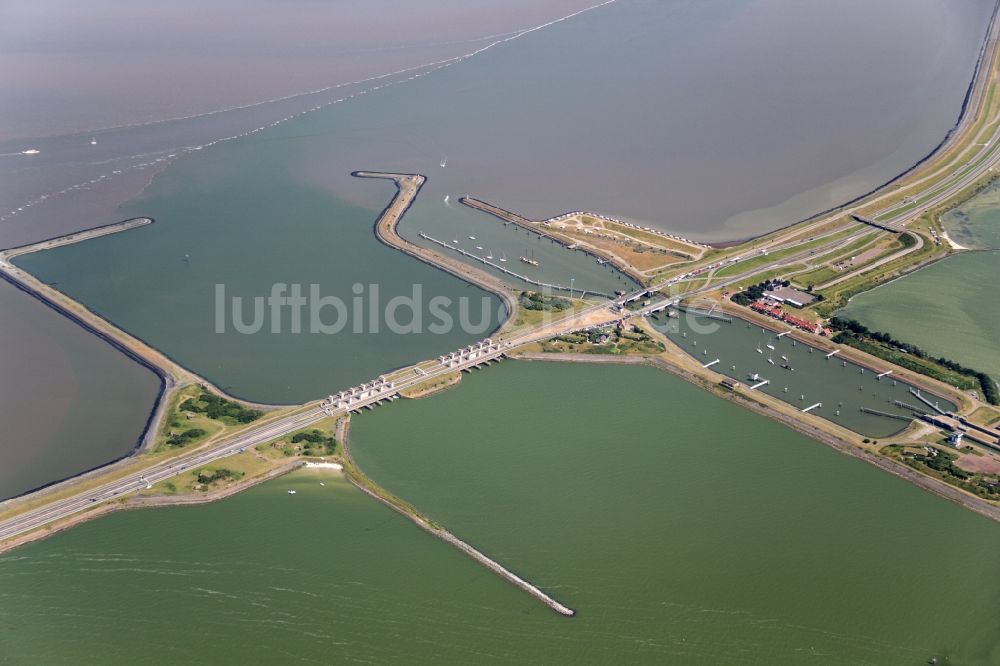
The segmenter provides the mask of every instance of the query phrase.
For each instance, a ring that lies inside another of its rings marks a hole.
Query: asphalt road
[[[325,419],[346,413],[344,409],[332,409],[328,412],[315,404],[291,414],[250,428],[206,448],[196,449],[185,455],[150,466],[142,471],[27,511],[0,522],[0,541],[7,540],[85,511],[104,502],[125,496],[151,484],[208,464],[244,449],[258,445],[309,426]],[[462,367],[474,366],[524,345],[575,330],[609,323],[623,316],[637,316],[675,304],[682,299],[722,288],[809,256],[826,252],[848,243],[871,230],[865,227],[842,239],[776,260],[721,281],[710,281],[708,285],[680,295],[663,298],[633,313],[614,313],[609,306],[646,295],[646,288],[628,294],[611,303],[602,303],[555,321],[540,329],[505,339],[500,351],[474,359]],[[960,173],[987,154],[988,158],[938,191],[939,183],[928,189],[935,194],[925,202],[891,219],[891,223],[903,225],[962,190],[1000,162],[1000,152],[986,145],[956,171]],[[396,392],[458,369],[439,364],[421,374],[411,367],[412,378],[396,379]],[[363,399],[351,407],[356,410],[389,397],[381,395]],[[814,237],[794,244],[776,245],[768,248],[772,252],[811,242]],[[988,43],[988,70],[996,44],[995,34]],[[974,119],[968,115],[959,124],[958,134]],[[996,134],[986,140],[991,145],[997,140]],[[912,196],[919,200],[921,193]],[[597,316],[603,311],[607,316]]]

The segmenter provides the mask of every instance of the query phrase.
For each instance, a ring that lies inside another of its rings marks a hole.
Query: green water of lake
[[[951,238],[963,246],[980,249],[1000,249],[1000,182],[994,182],[971,199],[959,206],[941,215],[940,222]]]
[[[424,401],[398,401],[354,420],[353,451],[370,474],[472,543],[578,611],[577,618],[564,619],[330,474],[305,470],[213,505],[125,513],[108,517],[0,557],[0,654],[11,664],[226,663],[321,662],[432,663],[925,664],[932,655],[950,664],[990,664],[1000,659],[1000,635],[995,618],[1000,589],[995,553],[1000,546],[1000,526],[652,368],[510,362],[464,378],[462,386]]]
[[[885,331],[902,340],[918,345],[933,356],[943,356],[989,374],[1000,380],[1000,348],[997,341],[997,332],[1000,328],[1000,310],[997,306],[997,286],[1000,282],[1000,252],[988,251],[957,255],[927,267],[905,277],[854,297],[838,314],[859,320],[873,330]]]
[[[902,340],[916,344],[934,356],[943,356],[989,374],[1000,380],[1000,349],[996,334],[1000,327],[1000,308],[996,307],[997,300],[996,285],[1000,283],[1000,251],[985,251],[952,256],[899,279],[856,296],[837,314],[859,320],[872,329],[885,331]],[[1000,250],[1000,184],[994,183],[968,201],[941,216],[942,226],[955,241],[969,248]]]
[[[462,387],[425,401],[403,402],[354,420],[353,450],[361,466],[378,481],[581,613],[559,633],[577,642],[572,651],[561,637],[562,655],[591,662],[921,664],[934,655],[951,657],[951,663],[995,663],[1000,657],[1000,635],[994,613],[1000,589],[995,548],[1000,542],[1000,527],[907,484],[652,368],[510,363],[465,379]],[[526,662],[547,653],[525,650]]]

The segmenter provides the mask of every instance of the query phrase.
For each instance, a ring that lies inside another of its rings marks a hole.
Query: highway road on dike
[[[624,295],[613,301],[600,303],[555,320],[537,329],[507,338],[500,338],[500,349],[453,368],[439,363],[432,369],[418,372],[415,365],[392,373],[394,378],[407,373],[410,377],[394,380],[393,392],[373,395],[352,403],[349,409],[329,409],[329,413],[318,405],[310,405],[288,415],[247,429],[210,446],[152,465],[144,470],[33,509],[27,510],[0,523],[0,542],[31,532],[53,522],[65,519],[106,502],[126,496],[152,484],[232,455],[243,449],[259,445],[310,426],[320,421],[348,413],[386,399],[389,395],[455,371],[478,365],[529,344],[577,330],[610,324],[624,317],[629,318],[677,304],[680,300],[727,286],[815,252],[821,252],[850,242],[857,237],[870,232],[869,228],[860,225],[856,233],[832,242],[828,245],[784,258],[701,288],[655,301],[635,312],[613,312],[612,306],[645,297],[648,291],[643,289]],[[806,240],[788,246],[810,242]],[[418,365],[424,369],[426,361]]]
[[[303,407],[289,415],[254,426],[224,439],[216,444],[150,466],[139,473],[132,473],[122,478],[18,514],[0,523],[0,542],[32,531],[53,522],[67,518],[108,501],[120,498],[152,484],[184,472],[201,467],[220,459],[302,429],[321,421],[361,409],[373,403],[385,400],[390,395],[440,376],[483,363],[521,346],[601,322],[611,322],[622,316],[611,312],[609,303],[605,302],[585,309],[537,329],[503,340],[499,351],[483,355],[457,366],[438,364],[432,369],[418,372],[415,365],[393,373],[395,377],[408,372],[411,376],[403,379],[395,379],[393,391],[364,398],[353,403],[349,409],[324,409],[316,404]],[[607,317],[593,317],[601,311],[607,312]],[[426,361],[419,365],[424,368]]]
[[[309,426],[326,419],[347,413],[347,409],[324,409],[313,403],[280,418],[270,420],[223,439],[219,442],[150,466],[142,471],[22,512],[0,522],[0,542],[28,533],[132,493],[146,486],[202,466]],[[612,306],[647,296],[648,289],[641,289],[612,301],[594,305],[530,331],[501,340],[500,349],[455,367],[438,364],[429,370],[417,371],[415,366],[392,373],[395,378],[408,373],[413,376],[394,380],[393,393],[495,358],[528,344],[577,330],[608,324],[623,317],[639,316],[676,304],[682,299],[721,289],[814,254],[818,255],[849,243],[872,230],[859,224],[858,231],[824,245],[781,258],[721,281],[710,280],[707,285],[685,293],[662,298],[634,312],[614,312]],[[1000,152],[994,145],[999,130],[987,137],[980,137],[982,149],[960,166],[951,167],[956,176],[910,195],[915,201],[926,195],[931,198],[890,219],[893,224],[903,225],[963,190],[1000,162]],[[350,410],[357,410],[387,398],[389,393],[363,398],[350,406]],[[768,246],[769,253],[816,241],[823,234],[795,242]],[[863,202],[825,217],[819,222],[824,222],[863,206]],[[990,69],[996,42],[995,33],[989,44],[990,55],[986,67]],[[16,499],[17,503],[45,499],[41,494],[36,498],[31,495]],[[789,233],[802,234],[803,226],[789,228]],[[967,116],[958,125],[963,130],[971,120]],[[680,281],[675,279],[656,288],[662,289]],[[897,204],[888,208],[886,212],[899,208]],[[750,253],[743,260],[758,256]],[[7,502],[9,510],[17,510]],[[885,196],[875,194],[876,200]]]

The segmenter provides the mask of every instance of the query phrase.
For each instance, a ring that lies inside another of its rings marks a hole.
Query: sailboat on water
[[[526,264],[534,266],[538,266],[539,262],[534,258],[533,249],[530,253],[530,256],[521,256],[520,261]]]
[[[440,165],[441,168],[445,168],[447,165],[447,156],[446,156],[441,160]]]

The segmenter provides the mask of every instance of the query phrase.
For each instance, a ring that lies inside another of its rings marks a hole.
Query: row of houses
[[[795,328],[819,335],[824,336],[829,336],[830,331],[819,324],[802,319],[784,311],[781,305],[772,303],[764,300],[759,300],[751,304],[751,309],[768,316],[783,322]]]

